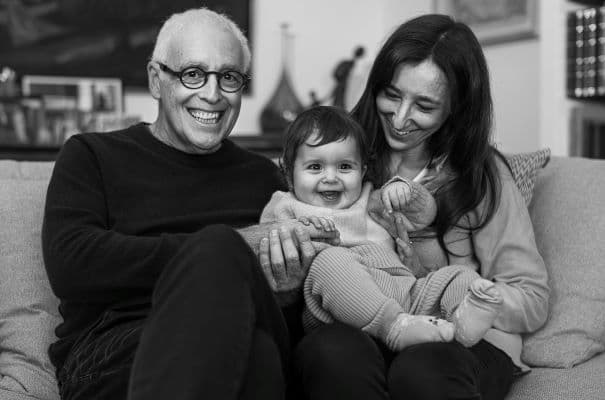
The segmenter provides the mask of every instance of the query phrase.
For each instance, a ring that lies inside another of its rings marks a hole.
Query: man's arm
[[[63,299],[94,301],[115,301],[132,296],[133,292],[148,291],[152,289],[163,268],[182,244],[191,235],[181,234],[166,234],[144,237],[125,234],[112,229],[107,219],[108,211],[102,176],[93,153],[83,141],[74,137],[65,144],[56,162],[47,193],[42,233],[42,245],[45,264],[51,285],[57,296]]]

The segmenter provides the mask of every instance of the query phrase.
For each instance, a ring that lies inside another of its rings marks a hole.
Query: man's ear
[[[160,95],[160,75],[159,77],[160,72],[159,68],[156,63],[151,61],[147,63],[148,84],[150,93],[154,99],[159,100],[161,96]]]

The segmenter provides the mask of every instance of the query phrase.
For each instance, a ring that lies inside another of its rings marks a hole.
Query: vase
[[[263,108],[260,117],[260,124],[263,134],[283,134],[289,125],[304,108],[294,91],[291,81],[289,70],[289,54],[291,50],[287,24],[282,24],[281,28],[282,44],[282,68],[279,80],[276,88],[266,105]]]

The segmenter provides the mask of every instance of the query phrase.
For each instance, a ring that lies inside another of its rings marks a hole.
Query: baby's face
[[[294,194],[298,200],[312,205],[335,209],[343,209],[349,207],[360,197],[365,167],[362,163],[357,144],[351,136],[344,140],[315,147],[309,145],[317,142],[317,134],[312,134],[306,143],[299,147],[294,164],[292,180]]]

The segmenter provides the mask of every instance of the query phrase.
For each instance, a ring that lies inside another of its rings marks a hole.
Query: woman
[[[372,67],[365,90],[352,113],[365,129],[372,147],[373,160],[368,168],[371,178],[377,187],[396,175],[412,179],[420,174],[424,183],[435,193],[438,204],[438,215],[431,231],[413,239],[407,263],[418,263],[431,270],[454,264],[463,264],[475,269],[486,279],[494,281],[504,298],[504,305],[492,328],[478,344],[467,348],[456,342],[418,344],[397,353],[390,352],[361,331],[339,324],[325,325],[303,339],[296,352],[296,368],[306,398],[319,399],[504,399],[515,375],[527,369],[520,361],[521,343],[520,334],[537,330],[546,320],[549,291],[544,263],[536,248],[533,232],[527,209],[504,160],[490,144],[492,105],[486,61],[476,37],[467,26],[442,15],[425,15],[406,22],[395,31],[382,47]],[[402,223],[397,221],[398,236],[409,240]],[[385,226],[389,225],[388,218],[378,219]]]

